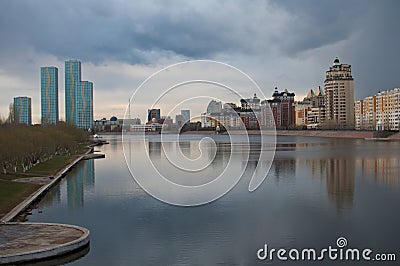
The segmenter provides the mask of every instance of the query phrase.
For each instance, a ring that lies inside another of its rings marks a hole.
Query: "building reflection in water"
[[[53,188],[49,190],[45,197],[41,200],[41,203],[43,207],[56,205],[61,203],[61,188],[58,184],[58,186],[54,186]]]
[[[275,156],[274,160],[271,167],[270,173],[273,173],[273,176],[277,178],[277,180],[278,180],[283,177],[292,177],[294,178],[296,174],[296,158],[295,158],[288,156]],[[298,148],[300,144],[296,143],[278,143],[276,146],[276,152],[290,152],[296,150],[296,148]]]
[[[352,158],[334,158],[318,159],[308,158],[306,159],[297,159],[297,164],[305,164],[311,174],[311,178],[316,178],[321,181],[325,178],[327,194],[330,201],[334,203],[339,210],[349,208],[351,208],[353,204],[355,187],[355,160]]]
[[[152,158],[159,158],[161,157],[161,153],[162,149],[161,150],[162,143],[159,141],[148,141],[148,153],[151,159]]]
[[[326,159],[326,182],[328,195],[331,200],[335,203],[338,209],[351,208],[353,204],[355,181],[355,163],[354,159],[347,158],[345,159]]]
[[[296,178],[296,172],[302,173],[300,169],[305,167],[310,176],[325,183],[326,187],[327,197],[339,210],[352,208],[354,200],[356,177],[372,179],[376,182],[387,185],[400,187],[400,159],[391,157],[373,157],[376,155],[368,155],[371,157],[359,158],[352,153],[345,157],[340,157],[335,154],[330,156],[329,152],[324,152],[324,149],[333,150],[328,146],[335,143],[323,143],[324,147],[321,148],[321,143],[312,143],[308,144],[300,143],[282,143],[277,145],[276,149],[278,156],[275,157],[269,174],[276,177],[278,181],[283,178]],[[217,151],[210,166],[216,170],[219,170],[227,165],[231,156],[236,155],[242,156],[241,168],[245,170],[244,174],[251,174],[256,171],[259,164],[263,164],[263,158],[260,158],[261,150],[267,148],[262,146],[260,142],[240,143],[235,143],[232,147],[229,142],[215,142]],[[198,152],[198,143],[181,141],[178,146],[181,150],[183,154],[189,157],[193,157],[193,152]],[[161,142],[156,142],[148,141],[148,152],[151,157],[161,157]],[[312,156],[300,157],[296,153],[308,155],[302,151],[306,151],[313,150]],[[214,153],[209,150],[208,154],[210,159],[213,157]],[[177,146],[171,143],[169,149]]]
[[[95,180],[94,165],[94,160],[86,160],[81,162],[75,170],[67,179],[67,197],[68,207],[73,208],[78,208],[83,207],[84,201],[84,192],[94,187]]]
[[[400,188],[400,177],[398,174],[400,171],[400,158],[389,158],[381,157],[379,158],[359,158],[355,159],[351,158],[345,158],[339,159],[335,158],[321,159],[298,159],[299,164],[305,163],[310,171],[312,177],[317,177],[322,180],[325,176],[326,180],[326,185],[329,198],[335,203],[338,209],[348,208],[352,207],[354,198],[356,173],[358,173],[361,178],[370,179],[377,183],[383,184],[388,186]]]
[[[399,187],[400,183],[400,178],[399,174],[400,170],[400,158],[375,158],[373,159],[364,158],[356,160],[356,165],[357,169],[361,169],[362,176],[368,177],[373,179],[376,183],[381,183],[386,185]]]
[[[247,148],[247,145],[243,145],[242,149],[247,149],[243,151],[242,166],[245,167],[244,175],[245,174],[251,174],[256,170],[261,158],[260,159],[261,150],[262,146],[260,142],[250,142]],[[248,159],[246,162],[247,155],[247,151],[249,151],[248,154]]]
[[[284,176],[285,177],[295,177],[296,173],[296,161],[293,159],[289,159],[291,158],[287,159],[275,159],[273,162],[271,170],[273,171],[275,177],[279,179],[280,178]]]

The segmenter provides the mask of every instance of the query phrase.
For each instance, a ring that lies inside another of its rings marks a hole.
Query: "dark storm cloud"
[[[234,39],[226,35],[226,31],[232,31],[232,27],[226,29],[223,16],[219,22],[206,15],[207,10],[191,10],[188,6],[186,10],[180,3],[170,5],[161,1],[156,4],[150,4],[145,2],[120,5],[118,1],[104,3],[100,1],[64,1],[10,1],[1,3],[1,18],[0,31],[5,37],[0,45],[3,51],[7,51],[27,45],[32,46],[37,51],[51,54],[61,58],[76,57],[87,61],[98,62],[108,58],[135,63],[146,61],[145,52],[170,53],[192,58],[210,56],[218,52],[229,50],[232,44],[240,46]]]
[[[358,32],[365,15],[371,7],[366,0],[354,0],[350,1],[346,0],[326,1],[304,0],[300,1],[286,0],[275,1],[275,3],[292,15],[292,22],[286,36],[287,40],[282,42],[282,49],[284,53],[293,54],[321,47],[327,45],[331,45],[349,38],[353,34]]]
[[[98,63],[108,58],[133,63],[148,63],[147,53],[158,53],[165,56],[178,55],[189,58],[209,58],[219,53],[246,53],[250,55],[273,52],[291,55],[346,39],[356,30],[352,26],[363,13],[361,2],[337,1],[286,1],[266,2],[262,1],[252,2],[246,1],[231,3],[206,2],[193,4],[181,1],[135,1],[129,2],[109,1],[2,1],[0,31],[5,37],[0,45],[3,51],[9,51],[19,46],[30,45],[37,51],[54,55],[60,58],[76,57],[83,60]]]
[[[399,46],[400,40],[400,18],[399,14],[400,8],[400,1],[377,1],[377,3],[384,3],[381,5],[375,5],[373,11],[374,17],[366,17],[362,33],[359,37],[355,39],[354,43],[348,51],[346,56],[353,66],[356,83],[358,82],[359,95],[364,97],[375,93],[379,90],[385,90],[400,86],[399,64],[400,56],[400,50]]]

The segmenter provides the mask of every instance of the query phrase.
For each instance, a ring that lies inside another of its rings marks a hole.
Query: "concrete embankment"
[[[341,131],[329,130],[277,130],[277,135],[280,136],[295,136],[314,137],[318,137],[341,138],[351,138],[356,139],[373,138],[374,136],[374,132],[372,131],[367,131],[345,130]]]
[[[389,137],[389,139],[394,140],[400,140],[400,131],[399,133],[393,134],[393,135]]]

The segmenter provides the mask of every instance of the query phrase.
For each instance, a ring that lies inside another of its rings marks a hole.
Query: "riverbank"
[[[374,135],[375,131],[367,131],[347,130],[339,131],[331,130],[277,130],[277,135],[280,136],[291,136],[314,137],[337,138],[363,139],[368,138],[372,138],[376,135]]]
[[[1,184],[0,189],[0,222],[7,222],[12,221],[21,213],[28,209],[33,204],[40,199],[64,176],[84,158],[84,155],[91,153],[94,149],[92,147],[88,148],[80,150],[83,152],[81,155],[55,156],[49,160],[31,168],[30,170],[24,173],[0,174],[0,180]]]
[[[394,140],[400,140],[400,131],[399,133],[393,134],[393,135],[389,137],[389,139]]]

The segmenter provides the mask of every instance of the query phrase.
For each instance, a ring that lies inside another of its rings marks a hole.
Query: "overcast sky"
[[[265,95],[270,96],[275,86],[292,91],[301,99],[309,89],[323,85],[324,75],[336,56],[344,63],[351,64],[355,81],[355,95],[357,99],[399,86],[400,32],[400,1],[352,1],[290,0],[268,1],[135,1],[79,1],[75,0],[63,1],[4,1],[0,2],[0,115],[6,116],[13,97],[23,95],[32,97],[33,121],[40,122],[40,66],[53,65],[59,67],[59,89],[60,115],[64,120],[64,60],[79,59],[82,63],[82,79],[94,81],[95,119],[115,115],[122,118],[129,98],[134,91],[149,75],[171,64],[192,59],[209,59],[228,63],[246,72],[259,84]]]

